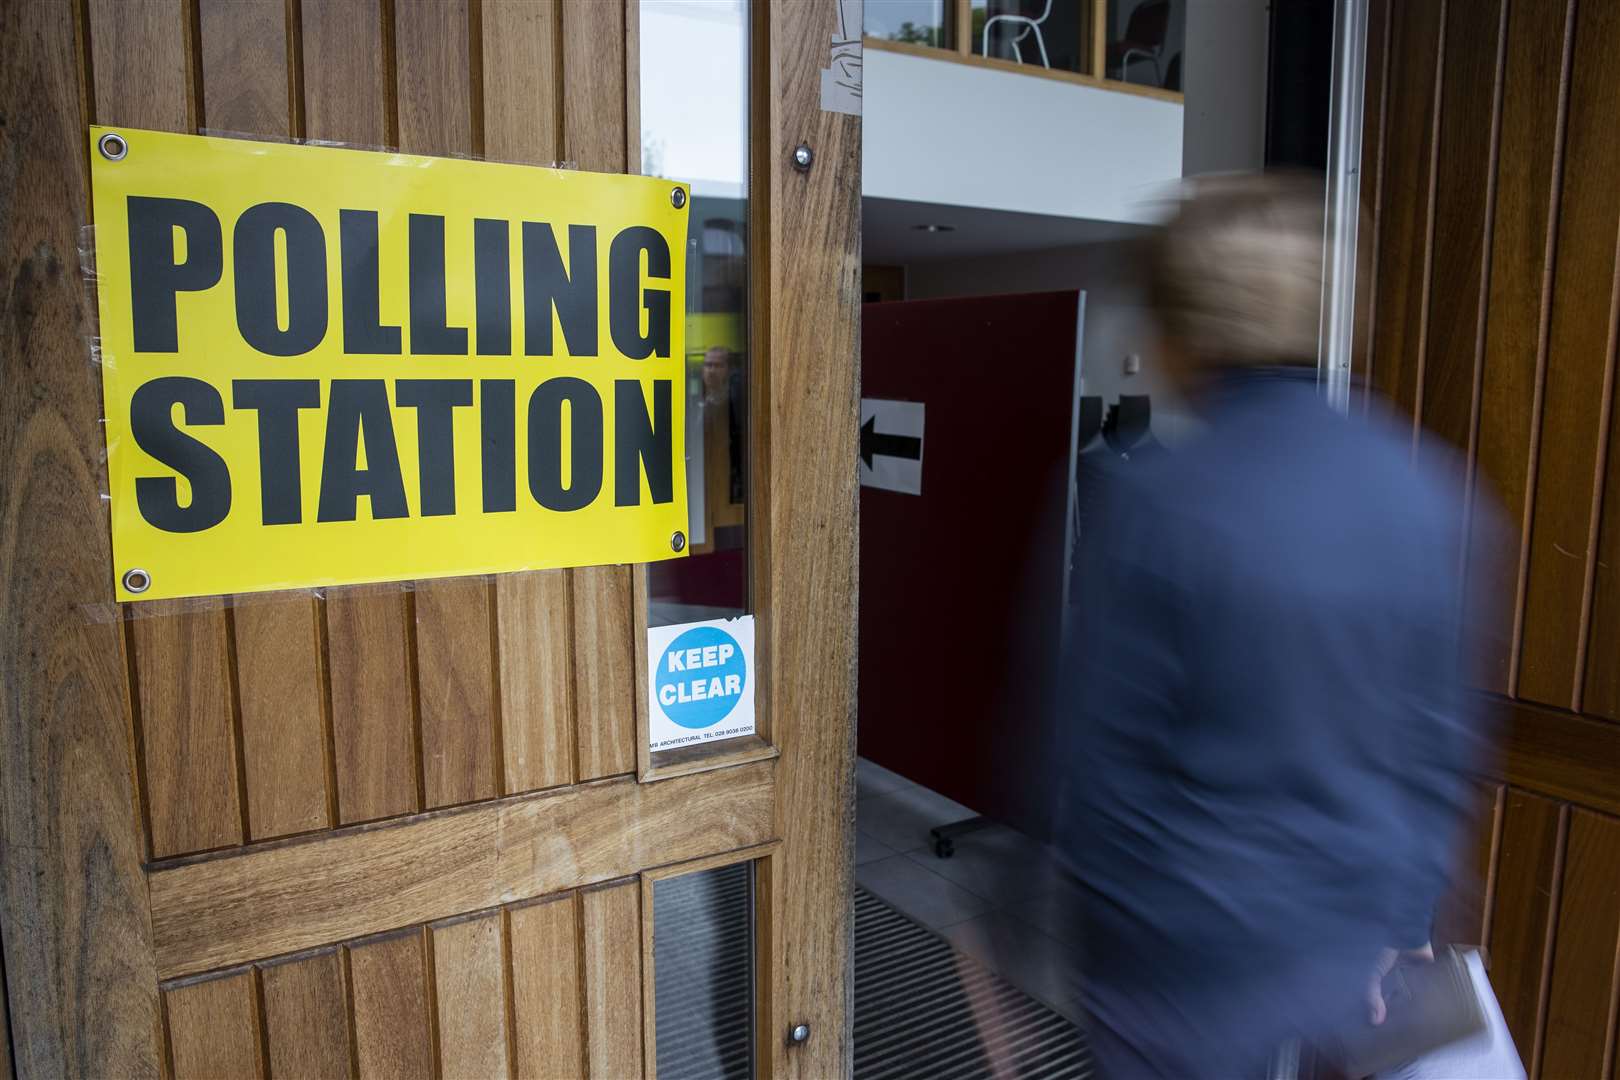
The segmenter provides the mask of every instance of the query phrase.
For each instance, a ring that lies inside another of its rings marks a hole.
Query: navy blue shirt
[[[1208,397],[1206,431],[1184,446],[1122,472],[1084,538],[1077,629],[1060,699],[1067,770],[1057,829],[1060,849],[1081,882],[1089,975],[1083,998],[1103,1036],[1141,1047],[1143,1070],[1208,1076],[1258,1060],[1293,1029],[1332,1026],[1361,1011],[1368,973],[1378,948],[1422,945],[1470,802],[1467,773],[1480,763],[1480,724],[1460,678],[1459,633],[1463,509],[1460,481],[1445,464],[1413,462],[1411,432],[1375,416],[1345,419],[1329,411],[1316,392],[1313,368],[1252,370],[1226,377]]]

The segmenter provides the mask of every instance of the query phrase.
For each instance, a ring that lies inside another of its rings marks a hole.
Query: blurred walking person
[[[1378,977],[1399,950],[1422,951],[1469,804],[1467,773],[1480,761],[1482,740],[1460,673],[1462,482],[1441,460],[1414,460],[1411,432],[1380,413],[1347,419],[1327,409],[1315,385],[1324,228],[1322,185],[1300,178],[1248,177],[1197,183],[1154,244],[1150,281],[1171,373],[1206,426],[1190,443],[1124,470],[1082,542],[1085,552],[1075,643],[1061,695],[1067,781],[1059,815],[1059,847],[1082,884],[1088,983],[1080,990],[1104,1077],[1260,1077],[1279,1042],[1382,1021]]]

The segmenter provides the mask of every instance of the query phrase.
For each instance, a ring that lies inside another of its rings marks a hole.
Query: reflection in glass
[[[1027,65],[1081,73],[1089,72],[1092,0],[971,0],[971,47],[974,54],[1015,61]]]
[[[1106,77],[1143,85],[1156,86],[1179,91],[1182,87],[1182,54],[1185,38],[1186,0],[1108,0]]]
[[[656,1070],[661,1080],[745,1080],[753,1074],[754,967],[753,863],[746,862],[654,882],[654,951]]]
[[[900,42],[945,48],[954,46],[946,12],[948,0],[865,0],[864,33],[868,36]]]
[[[687,250],[686,345],[686,454],[690,557],[652,564],[649,570],[649,624],[654,626],[741,614],[747,611],[746,519],[748,410],[748,8],[741,0],[640,0],[641,118],[642,172],[691,183],[693,193]]]

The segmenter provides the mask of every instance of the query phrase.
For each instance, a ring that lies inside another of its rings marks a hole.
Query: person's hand
[[[1422,948],[1400,951],[1390,948],[1384,948],[1380,952],[1367,986],[1367,1000],[1370,1023],[1375,1026],[1381,1025],[1387,1017],[1387,1008],[1382,993],[1382,980],[1401,962],[1434,962],[1434,954],[1432,943],[1426,943]]]

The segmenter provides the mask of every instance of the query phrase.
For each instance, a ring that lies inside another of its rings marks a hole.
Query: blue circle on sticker
[[[704,729],[719,723],[729,715],[741,699],[746,686],[746,664],[740,646],[733,636],[715,626],[699,626],[680,634],[666,649],[659,661],[655,689],[657,701],[667,717],[676,724],[689,729]]]

